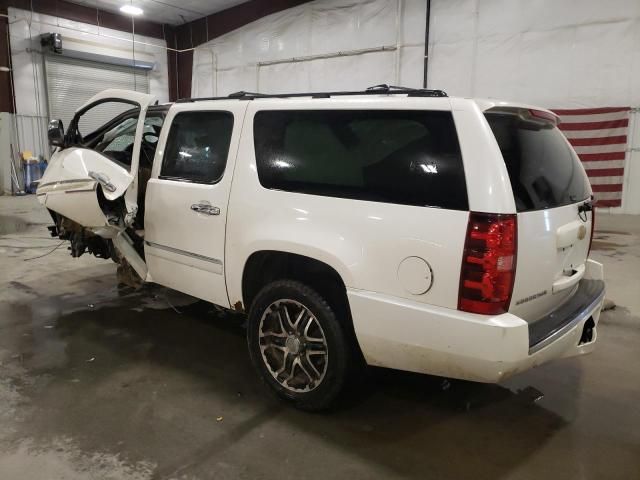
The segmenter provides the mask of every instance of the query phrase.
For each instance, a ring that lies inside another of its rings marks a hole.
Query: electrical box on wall
[[[60,33],[47,33],[41,35],[41,40],[40,42],[42,47],[48,47],[51,52],[58,54],[62,54],[62,38]]]

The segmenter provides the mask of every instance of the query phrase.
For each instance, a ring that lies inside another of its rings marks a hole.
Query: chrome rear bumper
[[[529,354],[534,353],[545,347],[588,318],[598,304],[602,302],[605,294],[605,288],[603,280],[584,279],[579,282],[577,291],[568,301],[552,312],[538,320],[529,324]]]

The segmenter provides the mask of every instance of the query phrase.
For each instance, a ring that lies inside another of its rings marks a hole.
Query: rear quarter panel
[[[470,211],[503,214],[515,213],[516,209],[508,173],[501,154],[499,146],[484,116],[483,111],[474,100],[455,98],[451,99],[453,115],[457,131],[464,164]]]

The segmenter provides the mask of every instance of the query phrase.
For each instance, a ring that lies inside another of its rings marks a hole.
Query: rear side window
[[[233,115],[228,112],[195,111],[178,113],[173,120],[167,141],[164,158],[160,174],[160,178],[198,183],[216,183],[221,179],[225,169],[233,127]]]
[[[401,204],[468,210],[468,204],[463,165],[452,113],[440,111],[333,110],[307,111],[295,110],[291,111],[262,111],[256,114],[254,121],[255,149],[260,182],[266,188],[311,194]]]
[[[498,143],[508,171],[517,209],[520,212],[553,208],[586,200],[589,196],[589,187],[588,180],[577,156],[565,140],[561,132],[550,122],[531,117],[526,110],[515,109],[510,111],[486,112],[485,115]]]

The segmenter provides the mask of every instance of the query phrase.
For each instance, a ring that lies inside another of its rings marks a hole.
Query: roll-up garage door
[[[47,93],[50,119],[62,119],[65,129],[68,127],[76,109],[97,93],[109,88],[132,90],[144,93],[149,93],[148,70],[66,57],[61,55],[45,55],[45,61]],[[120,104],[108,103],[92,112],[91,117],[86,119],[86,133],[99,127],[115,116],[129,108]]]

